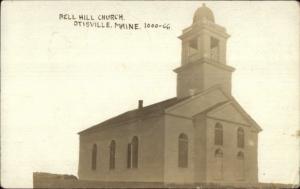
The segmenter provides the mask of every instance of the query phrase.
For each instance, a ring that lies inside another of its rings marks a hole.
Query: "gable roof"
[[[179,99],[175,97],[157,103],[146,106],[141,109],[136,109],[129,111],[126,112],[114,117],[107,120],[98,124],[88,128],[78,133],[78,134],[89,133],[95,130],[100,127],[119,123],[124,121],[133,120],[139,118],[143,118],[148,117],[151,115],[159,115],[163,113],[165,109],[174,105],[190,97]]]
[[[230,96],[223,91],[221,87],[216,85],[216,86],[212,87],[201,92],[196,94],[195,95],[185,99],[185,100],[174,105],[166,109],[165,112],[169,114],[177,115],[187,117],[192,117],[195,115],[205,111],[211,108],[220,103],[226,102],[227,101],[231,99],[231,96]]]
[[[207,112],[206,115],[209,117],[215,118],[232,122],[238,123],[249,126],[253,124],[252,123],[248,118],[248,117],[243,114],[244,113],[240,111],[233,102],[232,100],[224,104]]]
[[[217,102],[216,101],[212,104],[208,106],[201,105],[202,109],[199,113],[207,113],[211,111],[229,103],[233,103],[240,113],[250,121],[258,131],[262,130],[261,128],[250,116],[232,96],[228,95],[218,86],[214,86],[206,90],[191,96],[179,99],[176,97],[172,98],[138,109],[131,110],[117,116],[109,119],[103,122],[88,128],[78,133],[79,134],[90,133],[99,129],[99,128],[110,127],[108,126],[119,124],[123,122],[134,120],[147,117],[161,115],[170,111],[181,107],[197,99],[201,99],[201,101],[206,103],[210,99],[205,99],[204,97],[214,91],[219,91],[219,95],[223,95],[222,99]],[[192,115],[192,117],[196,114]]]
[[[232,99],[233,103],[240,113],[248,119],[250,120],[250,121],[255,127],[259,132],[263,130],[262,129],[256,121],[248,114],[238,102],[233,96]]]

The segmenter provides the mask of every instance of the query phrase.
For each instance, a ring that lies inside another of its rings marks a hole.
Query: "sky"
[[[51,1],[13,1],[2,3],[1,10],[1,181],[3,187],[32,187],[32,172],[36,171],[77,175],[79,138],[77,133],[82,130],[123,112],[137,108],[139,98],[143,99],[145,106],[176,96],[176,75],[172,70],[179,67],[181,58],[181,44],[178,38],[183,29],[191,25],[194,12],[203,2],[194,1],[186,2],[175,1],[171,2],[117,2],[93,1],[89,2]],[[299,128],[299,7],[295,1],[281,2],[252,2],[248,1],[238,2],[204,2],[214,13],[216,23],[225,27],[230,35],[227,45],[227,64],[236,68],[232,80],[232,94],[263,130],[259,135],[258,161],[260,182],[298,183],[299,153],[299,140],[296,136],[296,132]],[[59,14],[85,14],[89,15],[108,14],[123,14],[125,23],[140,23],[169,24],[170,29],[160,28],[153,29],[127,30],[75,27],[71,20],[59,20]]]

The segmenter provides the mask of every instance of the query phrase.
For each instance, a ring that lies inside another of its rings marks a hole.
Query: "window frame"
[[[178,167],[181,168],[188,168],[188,157],[189,157],[188,155],[189,151],[188,147],[189,143],[188,141],[188,137],[185,133],[181,133],[178,137]]]
[[[131,151],[132,155],[131,156],[132,159],[131,162],[132,160],[131,164],[131,168],[138,168],[139,152],[139,140],[137,136],[135,136],[132,138],[131,147],[132,148]]]
[[[115,140],[112,140],[109,147],[109,169],[111,170],[115,169],[115,165],[116,153],[116,144]]]
[[[93,144],[92,151],[91,156],[92,154],[91,161],[91,168],[93,171],[97,170],[97,161],[98,151],[97,147],[98,148],[97,144]]]
[[[130,143],[128,143],[127,148],[127,168],[129,169],[134,168],[134,169],[138,168],[139,158],[139,138],[136,136],[132,137],[132,138]]]
[[[215,125],[214,130],[214,145],[224,146],[223,145],[223,125],[221,123],[217,122]]]
[[[240,148],[244,148],[245,146],[245,132],[243,128],[241,127],[240,126],[237,130],[237,147]]]

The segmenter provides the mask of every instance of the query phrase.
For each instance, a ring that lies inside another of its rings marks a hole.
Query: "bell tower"
[[[191,26],[183,30],[182,35],[178,37],[182,42],[182,51],[181,66],[174,70],[177,74],[177,98],[183,98],[198,93],[213,86],[217,85],[221,86],[224,92],[231,94],[231,76],[234,68],[226,64],[226,43],[229,36],[226,32],[225,28],[216,24],[213,13],[204,3],[202,7],[198,8],[194,14],[193,21]]]

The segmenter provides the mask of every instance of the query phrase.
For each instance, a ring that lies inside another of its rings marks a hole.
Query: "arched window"
[[[236,176],[237,180],[244,180],[245,176],[244,165],[244,153],[242,152],[238,152],[237,157],[236,172]]]
[[[178,142],[178,166],[182,168],[184,168],[188,167],[188,139],[187,135],[186,135],[182,133],[179,135]]]
[[[244,148],[244,130],[242,128],[238,128],[237,133],[237,147],[242,148]]]
[[[127,149],[127,168],[138,168],[138,149],[139,143],[137,135],[136,137],[135,135],[132,139],[131,143],[128,144]]]
[[[215,128],[215,137],[214,139],[215,145],[223,145],[223,128],[222,124],[218,123],[216,123]]]
[[[218,158],[223,158],[223,153],[221,149],[217,149],[215,152],[215,157]]]
[[[92,158],[91,162],[92,170],[96,170],[97,164],[97,146],[98,145],[94,144],[92,150]]]
[[[115,167],[115,158],[116,148],[116,144],[114,140],[112,140],[110,144],[110,152],[109,167],[110,169],[114,169]]]
[[[223,178],[223,153],[221,149],[217,149],[215,152],[215,162],[213,166],[215,166],[212,170],[214,171],[214,175],[215,179],[219,180]]]

